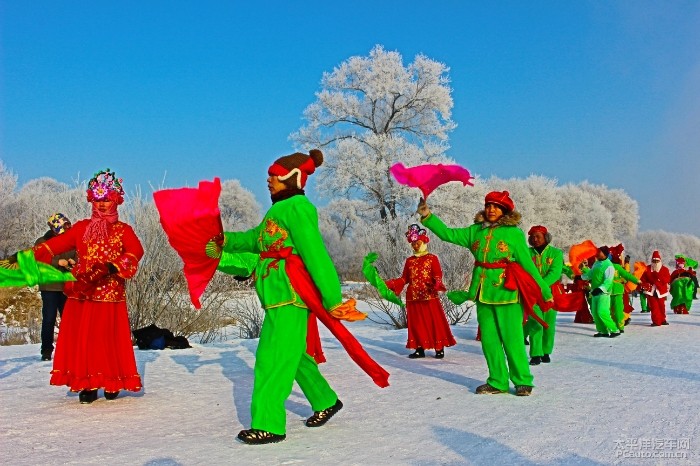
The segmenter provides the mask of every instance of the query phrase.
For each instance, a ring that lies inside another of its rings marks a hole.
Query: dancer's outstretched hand
[[[418,204],[417,210],[416,212],[423,218],[427,217],[431,213],[430,209],[427,204],[425,199],[421,197]]]

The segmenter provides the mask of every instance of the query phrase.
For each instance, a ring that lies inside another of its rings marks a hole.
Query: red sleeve
[[[71,228],[66,231],[62,234],[49,239],[32,248],[34,252],[36,260],[44,263],[51,264],[52,257],[55,255],[76,249],[77,242],[84,232],[84,228],[80,225],[83,221],[77,223]]]
[[[434,282],[434,287],[435,291],[442,292],[447,291],[442,280],[443,278],[443,274],[439,260],[437,256],[432,256],[432,271]]]
[[[140,241],[130,225],[124,224],[125,231],[122,239],[123,252],[113,264],[118,270],[118,275],[123,278],[128,279],[134,276],[138,269],[138,263],[145,253]]]
[[[406,285],[409,281],[410,275],[408,267],[408,260],[406,260],[402,274],[402,276],[398,278],[386,280],[385,283],[389,289],[393,292],[398,296],[400,295]]]

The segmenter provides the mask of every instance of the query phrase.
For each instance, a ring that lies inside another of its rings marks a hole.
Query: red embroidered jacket
[[[429,253],[419,257],[415,256],[411,256],[406,260],[403,272],[401,277],[395,279],[387,280],[385,283],[395,294],[400,295],[404,287],[408,284],[406,295],[406,302],[419,301],[423,301],[438,298],[438,291],[447,291],[442,281],[443,276],[439,260],[435,255]]]
[[[83,239],[84,234],[90,222],[89,218],[78,222],[64,233],[45,242],[33,248],[36,259],[41,262],[50,263],[53,256],[72,249],[77,250],[78,262],[71,272],[76,277],[98,263],[111,263],[118,269],[117,273],[107,275],[98,280],[87,298],[92,301],[113,302],[126,301],[125,286],[125,280],[134,276],[138,268],[138,264],[144,253],[143,247],[131,226],[125,223],[117,221],[113,224],[108,224],[108,237],[106,241],[100,241],[88,244]],[[65,284],[64,293],[70,298],[79,299],[79,295],[73,291],[73,281]]]

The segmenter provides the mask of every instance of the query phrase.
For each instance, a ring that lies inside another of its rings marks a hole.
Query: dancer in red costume
[[[435,358],[440,359],[444,358],[444,347],[456,345],[437,292],[447,291],[442,281],[442,270],[437,256],[428,252],[427,247],[429,240],[425,229],[420,228],[418,224],[411,224],[405,235],[415,254],[407,259],[401,277],[386,281],[386,286],[399,296],[407,284],[406,305],[408,328],[408,338],[406,347],[416,351],[408,356],[412,359],[425,357],[425,349],[435,349]]]
[[[640,287],[647,297],[648,308],[651,312],[652,326],[668,325],[665,309],[666,297],[669,293],[670,275],[669,269],[661,264],[661,257],[658,251],[654,251],[652,255],[652,263],[648,265],[641,278],[641,282]]]
[[[105,399],[114,400],[121,390],[140,391],[142,386],[136,366],[126,303],[125,280],[134,276],[144,251],[131,226],[118,220],[117,206],[122,203],[124,194],[121,181],[109,169],[97,173],[88,183],[87,198],[92,204],[92,217],[78,222],[68,231],[33,248],[36,260],[50,263],[53,256],[72,249],[77,250],[78,262],[71,271],[77,281],[65,284],[64,291],[68,297],[65,307],[57,341],[51,380],[51,385],[67,385],[71,391],[80,392],[79,399],[80,403],[91,403],[97,399],[99,389],[104,389]]]

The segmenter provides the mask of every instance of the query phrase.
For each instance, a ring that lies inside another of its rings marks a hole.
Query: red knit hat
[[[485,198],[485,204],[491,203],[499,206],[508,211],[513,211],[515,207],[513,200],[509,196],[509,192],[507,191],[500,192],[494,191],[487,194]]]
[[[661,257],[659,252],[658,250],[654,250],[651,257],[652,261],[657,258],[660,262],[661,261]]]
[[[304,188],[309,175],[314,173],[315,169],[323,163],[323,155],[321,151],[317,149],[312,149],[308,155],[301,153],[295,153],[278,159],[268,168],[268,175],[273,176],[278,176],[279,180],[283,182],[288,186],[300,189]]]
[[[528,236],[532,235],[537,232],[541,232],[545,236],[548,232],[547,228],[541,225],[537,225],[532,227],[531,227],[528,232]]]
[[[619,244],[615,246],[611,246],[609,249],[611,254],[614,258],[620,258],[624,250],[624,246],[620,242]]]

